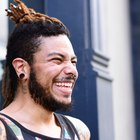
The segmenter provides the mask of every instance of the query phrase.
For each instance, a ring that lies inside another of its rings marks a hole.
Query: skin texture
[[[46,37],[40,37],[41,43],[38,50],[34,55],[34,59],[32,67],[24,60],[22,58],[18,58],[14,59],[12,63],[15,70],[18,76],[22,73],[24,73],[24,77],[20,80],[15,99],[11,104],[1,111],[1,112],[6,114],[18,121],[22,125],[28,129],[35,132],[48,136],[56,138],[60,138],[61,129],[57,122],[56,118],[54,116],[54,111],[70,105],[72,101],[72,93],[76,80],[78,77],[78,73],[76,68],[77,58],[73,50],[72,44],[66,35],[58,35],[60,36]],[[70,117],[72,121],[75,125],[80,136],[81,140],[86,140],[90,139],[90,133],[87,127],[83,122],[78,119],[73,119],[75,118]],[[34,87],[37,89],[32,91],[31,76],[33,72],[36,79],[42,92],[37,91],[38,87]],[[50,96],[53,100],[53,102],[57,102],[58,108],[51,107],[45,103]],[[5,138],[5,130],[2,124],[0,122],[0,138]],[[75,78],[72,78],[74,74]]]

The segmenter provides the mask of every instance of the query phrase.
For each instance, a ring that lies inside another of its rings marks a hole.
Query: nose
[[[71,63],[70,63],[66,65],[65,66],[63,70],[66,75],[75,75],[77,80],[78,76],[78,72],[76,66]]]

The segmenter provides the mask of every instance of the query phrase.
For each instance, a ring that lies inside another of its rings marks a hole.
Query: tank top
[[[0,113],[1,117],[0,118],[1,122],[4,124],[6,132],[7,140],[80,140],[78,133],[76,129],[70,120],[63,115],[61,114],[55,113],[55,116],[57,120],[60,125],[61,129],[61,137],[59,138],[54,138],[43,135],[32,131],[26,128],[19,123],[15,120],[9,116],[5,114]]]

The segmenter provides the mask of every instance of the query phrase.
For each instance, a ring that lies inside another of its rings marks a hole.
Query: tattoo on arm
[[[82,129],[78,130],[77,130],[80,137],[80,140],[90,140],[90,133],[91,132],[87,131],[87,127],[85,130],[84,128],[81,130]]]
[[[87,128],[86,124],[83,124],[85,123],[80,120],[79,119],[68,116],[66,116],[73,124],[75,127],[79,135],[80,139],[81,140],[90,140],[90,131],[88,127]]]

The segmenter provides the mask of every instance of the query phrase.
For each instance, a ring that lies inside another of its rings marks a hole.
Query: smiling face
[[[38,103],[48,110],[53,111],[55,111],[59,109],[65,109],[69,107],[71,105],[72,101],[71,97],[73,88],[76,80],[78,76],[78,73],[76,68],[77,58],[74,53],[72,45],[70,41],[66,35],[58,35],[60,36],[46,37],[48,38],[43,37],[39,39],[41,39],[41,43],[39,47],[39,51],[37,51],[34,55],[34,62],[32,66],[31,67],[30,79],[29,83],[29,87],[32,98],[34,99],[36,103]]]

